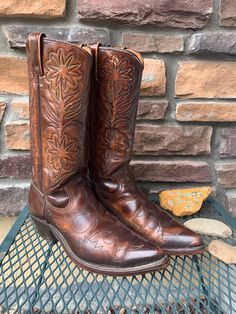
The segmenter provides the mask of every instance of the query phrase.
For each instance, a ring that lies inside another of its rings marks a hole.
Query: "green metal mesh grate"
[[[32,222],[28,215],[28,209],[25,208],[0,248],[0,313],[117,313],[227,313],[236,313],[236,269],[235,265],[228,266],[212,257],[206,252],[202,255],[191,257],[171,257],[171,263],[166,270],[146,275],[120,278],[97,275],[80,269],[66,256],[60,244],[49,244],[38,235]],[[209,200],[205,204],[201,214],[225,221],[234,228],[233,237],[228,241],[235,244],[236,234],[235,222],[214,200]],[[205,237],[206,244],[213,238]]]

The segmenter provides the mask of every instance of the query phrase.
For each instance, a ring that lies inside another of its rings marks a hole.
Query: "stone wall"
[[[137,121],[136,134],[132,166],[136,177],[151,193],[167,187],[174,187],[202,185],[212,185],[218,200],[236,216],[236,55],[236,0],[172,0],[122,0],[70,0],[50,0],[5,0],[0,3],[1,28],[0,35],[0,119],[1,123],[0,152],[0,215],[14,215],[19,212],[27,198],[30,174],[28,105],[28,88],[25,53],[25,41],[30,31],[43,31],[50,37],[61,40],[90,43],[99,41],[105,45],[126,46],[141,52],[145,63]]]

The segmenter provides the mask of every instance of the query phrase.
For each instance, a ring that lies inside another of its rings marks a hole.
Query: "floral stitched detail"
[[[126,92],[129,88],[130,84],[132,84],[134,79],[133,74],[133,68],[125,57],[120,59],[116,56],[114,56],[110,59],[106,59],[103,66],[101,70],[102,79],[102,83],[107,86],[108,90],[112,90],[116,92],[116,93],[120,93],[122,91]]]
[[[47,140],[47,147],[46,151],[48,155],[48,161],[52,166],[54,170],[62,170],[62,169],[67,171],[70,170],[76,165],[78,157],[78,146],[77,141],[73,139],[68,135],[66,134],[59,137],[58,134],[53,134],[51,138]]]
[[[67,52],[61,47],[56,53],[52,52],[49,56],[49,60],[45,63],[45,77],[48,82],[52,84],[52,88],[57,89],[59,86],[66,94],[70,90],[75,90],[78,86],[79,80],[83,79],[82,78],[81,67],[82,66],[80,62],[76,57],[73,52]]]
[[[118,160],[121,156],[122,157],[127,154],[127,151],[129,147],[129,143],[125,134],[120,132],[116,129],[107,129],[105,132],[105,137],[104,135],[105,140],[108,144],[108,146],[105,152],[105,157],[108,159]]]

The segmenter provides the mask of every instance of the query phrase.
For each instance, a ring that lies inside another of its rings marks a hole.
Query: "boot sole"
[[[204,245],[202,245],[202,246],[186,248],[173,249],[169,249],[161,247],[164,253],[168,255],[176,255],[183,256],[192,255],[203,254],[206,249]]]
[[[53,243],[60,242],[69,258],[77,265],[82,268],[88,271],[102,275],[119,276],[141,275],[147,273],[158,271],[164,269],[169,265],[170,261],[168,257],[164,257],[159,260],[158,261],[143,265],[131,267],[124,267],[120,268],[120,267],[101,266],[91,263],[85,261],[81,259],[76,255],[73,252],[65,239],[61,233],[53,226],[49,224],[44,220],[42,220],[32,215],[30,215],[41,237],[48,241],[52,241]]]

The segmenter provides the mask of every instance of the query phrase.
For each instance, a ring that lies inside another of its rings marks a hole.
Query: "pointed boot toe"
[[[165,244],[162,245],[162,248],[165,253],[171,255],[184,255],[199,254],[204,252],[205,248],[202,237],[198,234],[184,227],[184,226],[176,222],[176,224],[178,224],[178,230],[176,233],[176,228],[175,226],[174,231],[172,228],[168,228],[164,232],[163,237],[165,240]]]

